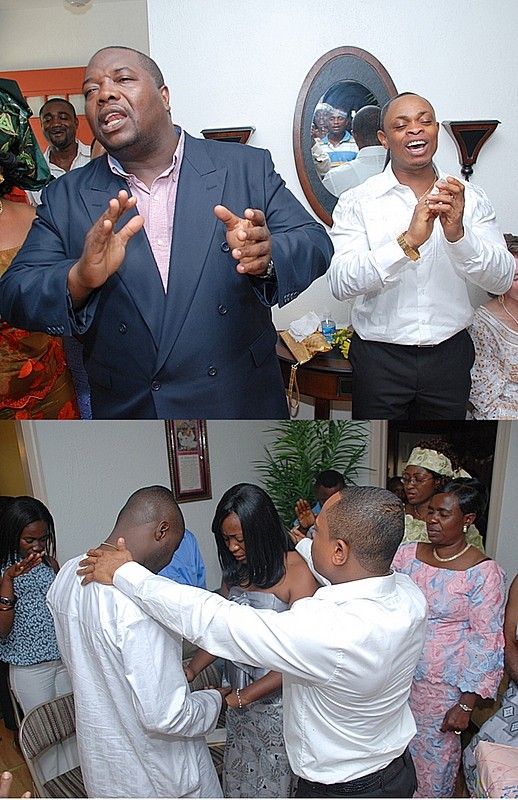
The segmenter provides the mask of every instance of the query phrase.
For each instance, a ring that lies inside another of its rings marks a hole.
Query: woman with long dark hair
[[[319,586],[304,561],[291,547],[289,537],[270,498],[260,487],[247,483],[234,486],[225,493],[218,504],[212,525],[222,569],[222,592],[230,601],[279,612],[286,610],[299,598],[311,596]],[[223,771],[223,788],[226,797],[290,797],[294,793],[296,782],[288,762],[283,740],[281,674],[228,660],[225,664],[225,678],[232,691],[226,698],[228,706],[226,719],[227,735]],[[204,651],[198,651],[186,669],[187,680],[192,680],[214,657]]]
[[[0,519],[0,658],[10,665],[9,675],[12,691],[25,714],[36,705],[71,691],[71,685],[57,647],[53,621],[45,602],[46,594],[59,568],[55,556],[56,544],[54,523],[51,513],[41,501],[26,495],[10,499],[4,507]]]

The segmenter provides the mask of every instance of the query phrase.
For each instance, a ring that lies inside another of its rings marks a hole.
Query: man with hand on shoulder
[[[312,549],[313,568],[329,582],[311,597],[296,601],[288,612],[273,613],[235,604],[222,597],[152,575],[140,565],[133,563],[122,539],[117,540],[118,551],[90,550],[79,571],[85,584],[93,580],[113,584],[164,626],[216,655],[281,672],[283,676],[284,736],[291,769],[299,776],[298,797],[412,797],[416,787],[415,771],[407,746],[417,730],[407,702],[415,668],[423,645],[427,610],[423,594],[407,576],[392,572],[390,565],[404,532],[403,503],[387,490],[369,487],[351,487],[334,494],[325,504],[316,521]]]

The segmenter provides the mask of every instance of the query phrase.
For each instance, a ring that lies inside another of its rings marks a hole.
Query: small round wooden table
[[[314,419],[329,419],[331,401],[350,401],[352,388],[352,368],[349,361],[343,357],[339,349],[335,346],[332,350],[315,356],[310,360],[297,368],[297,381],[300,393],[315,398]],[[295,359],[284,343],[279,339],[275,349],[279,359],[285,387],[288,391],[291,371],[291,365],[296,363]]]

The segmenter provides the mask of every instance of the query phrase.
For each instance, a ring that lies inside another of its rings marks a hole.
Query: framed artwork
[[[178,503],[201,500],[212,499],[206,424],[206,420],[187,420],[165,420],[169,468],[172,491]]]

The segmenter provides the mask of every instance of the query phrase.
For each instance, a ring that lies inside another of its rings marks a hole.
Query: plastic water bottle
[[[336,324],[328,311],[325,311],[322,318],[320,323],[321,327],[321,331],[325,338],[328,343],[333,344],[333,335],[336,331]]]

